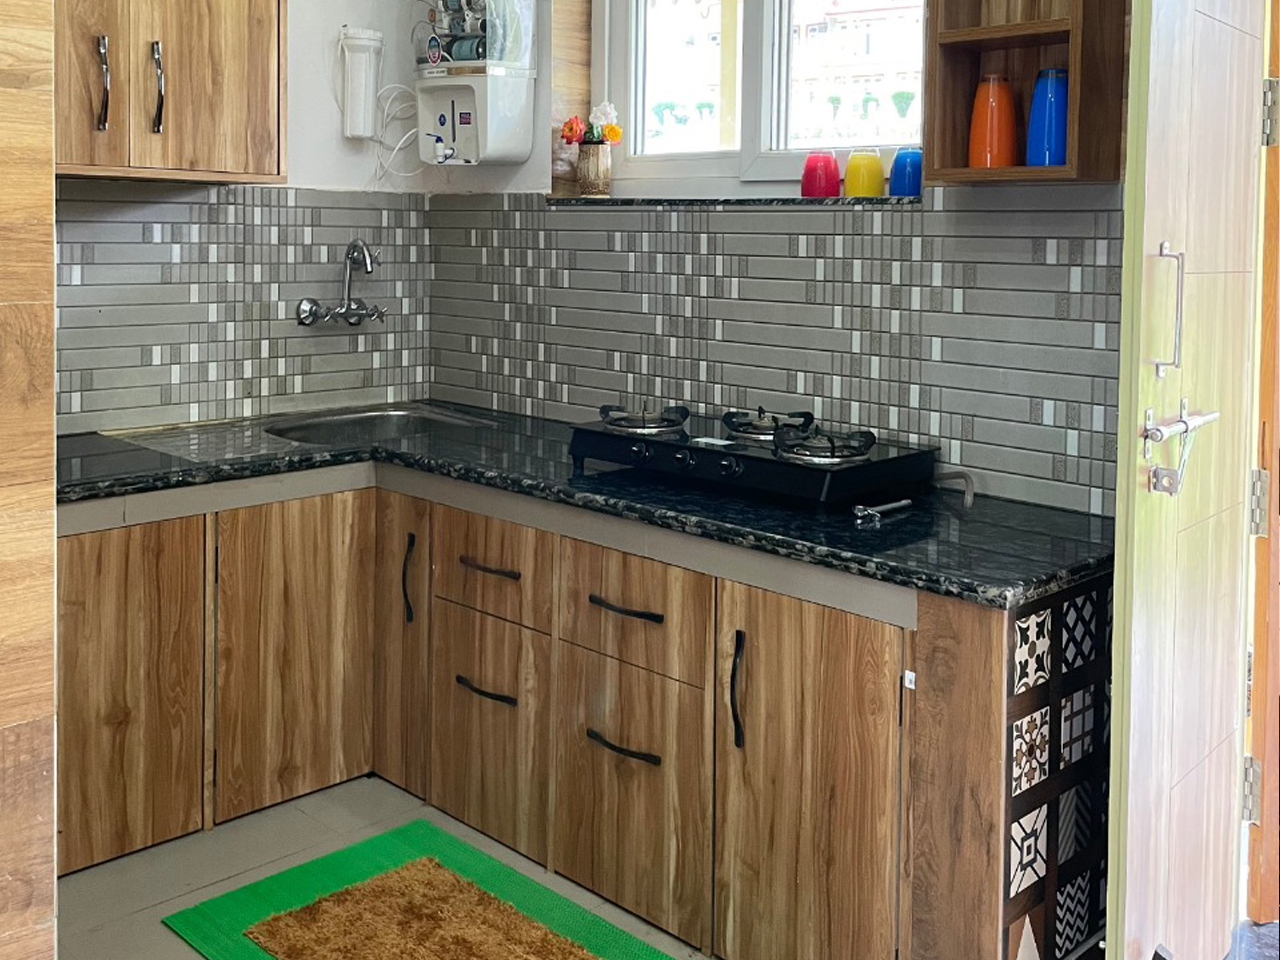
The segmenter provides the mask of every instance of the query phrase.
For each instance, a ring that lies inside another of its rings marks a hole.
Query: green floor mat
[[[162,922],[209,960],[273,960],[270,955],[245,935],[245,931],[266,918],[303,907],[324,896],[369,879],[423,857],[430,857],[549,929],[573,941],[603,960],[672,960],[666,954],[424,820],[416,821],[253,883],[167,917]]]

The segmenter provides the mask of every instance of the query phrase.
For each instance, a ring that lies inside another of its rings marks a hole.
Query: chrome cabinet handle
[[[105,35],[97,36],[97,47],[102,75],[102,95],[97,120],[97,130],[102,131],[107,131],[109,127],[111,83],[111,72],[109,56],[109,37]]]
[[[166,85],[162,43],[156,39],[152,43],[152,57],[155,68],[157,84],[157,96],[156,107],[152,125],[152,132],[161,135],[164,131],[164,117]]]
[[[1186,252],[1173,252],[1171,245],[1167,240],[1160,244],[1158,255],[1163,258],[1176,260],[1177,268],[1174,344],[1174,355],[1172,361],[1159,361],[1155,364],[1157,378],[1164,378],[1170,369],[1181,369],[1184,319],[1184,307],[1186,272]]]

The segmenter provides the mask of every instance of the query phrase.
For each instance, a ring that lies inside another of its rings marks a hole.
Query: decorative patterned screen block
[[[1110,701],[1112,576],[1108,573],[1014,611],[1009,639],[1008,678],[1008,845],[1005,953],[1004,960],[1064,960],[1099,940],[1105,924]]]

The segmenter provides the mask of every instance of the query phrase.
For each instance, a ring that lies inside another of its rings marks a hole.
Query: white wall
[[[375,176],[375,145],[343,138],[341,112],[333,93],[337,86],[338,34],[343,24],[382,31],[385,40],[382,85],[398,83],[413,87],[414,57],[410,38],[414,24],[425,14],[426,6],[419,0],[292,0],[288,12],[288,169],[290,186],[359,191],[382,190],[435,193],[510,192],[545,192],[550,186],[550,89],[552,73],[551,34],[551,0],[539,0],[538,76],[535,109],[535,143],[532,158],[524,165],[430,168],[409,179],[389,175],[380,181]],[[412,146],[395,158],[396,169],[413,170],[420,164]],[[395,123],[388,132],[396,141],[417,123]]]

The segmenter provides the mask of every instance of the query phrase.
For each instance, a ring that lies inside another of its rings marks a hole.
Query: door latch
[[[1174,470],[1158,465],[1152,466],[1149,477],[1149,489],[1153,492],[1176,496],[1180,493],[1186,479],[1190,455],[1197,432],[1202,428],[1219,420],[1221,413],[1215,412],[1199,415],[1190,415],[1188,401],[1184,398],[1181,403],[1179,419],[1168,425],[1155,424],[1153,410],[1147,409],[1144,430],[1144,454],[1149,461],[1152,457],[1154,445],[1162,443],[1174,437],[1181,437],[1178,467]]]

